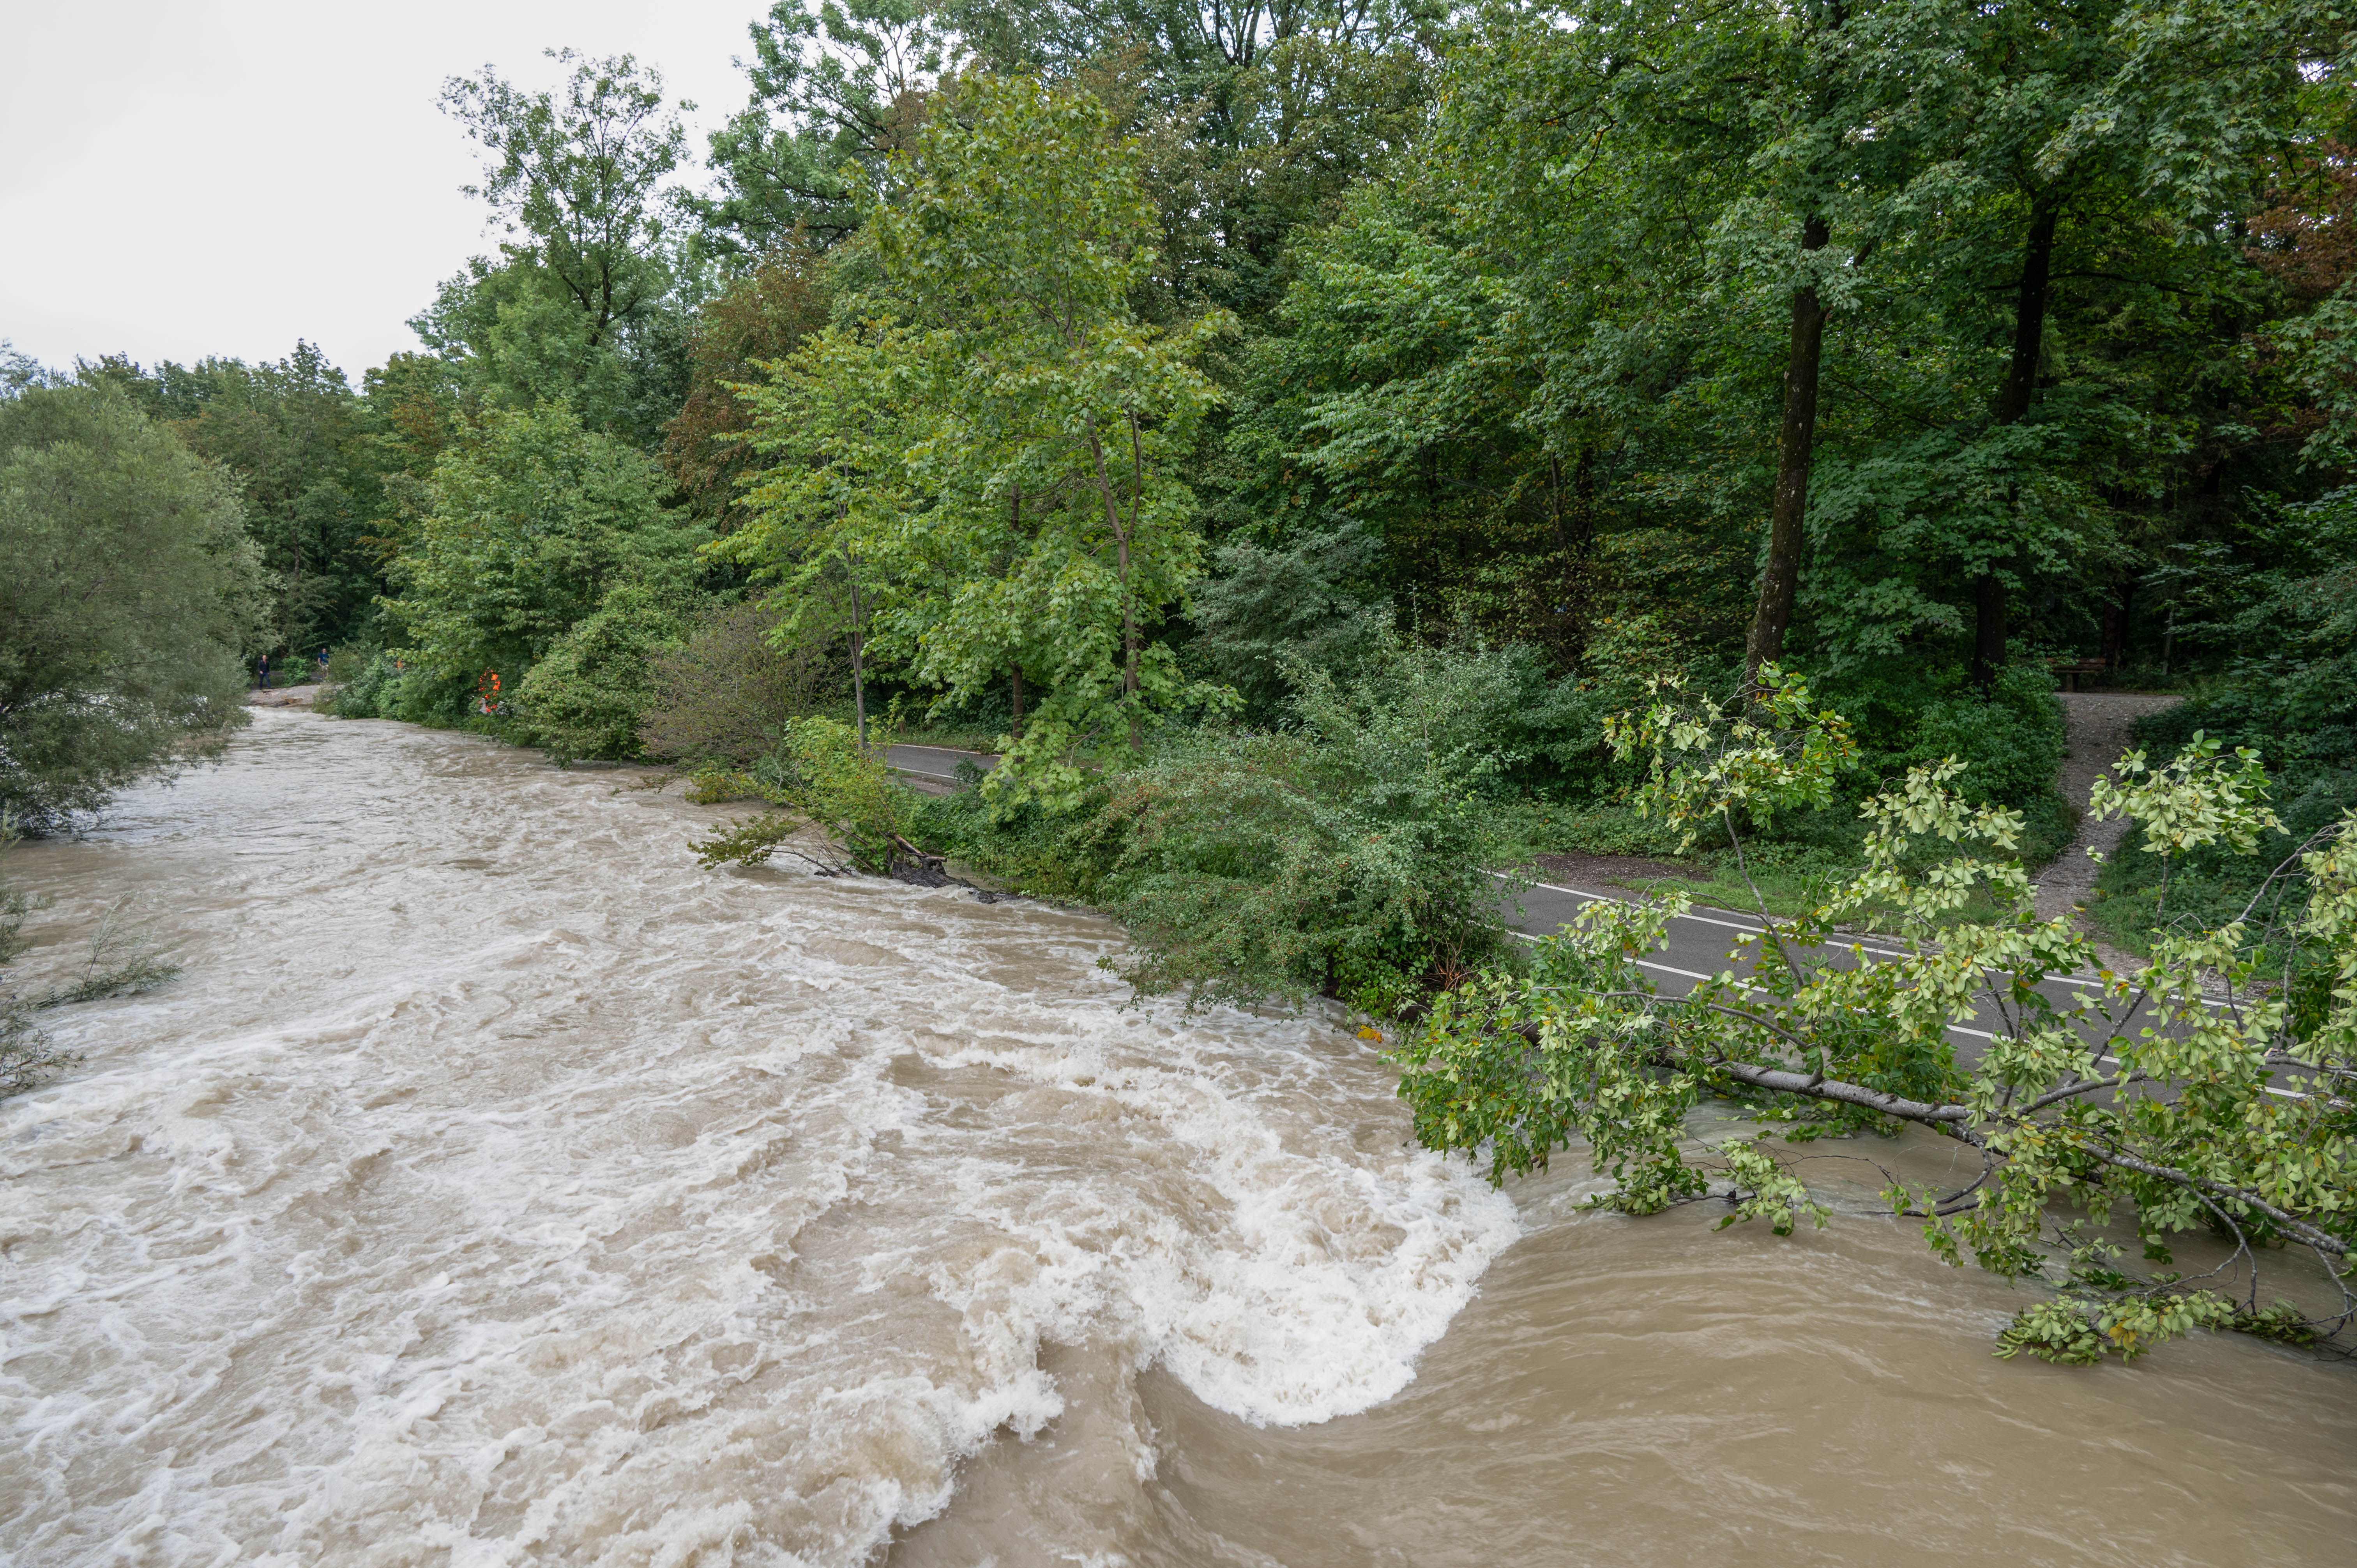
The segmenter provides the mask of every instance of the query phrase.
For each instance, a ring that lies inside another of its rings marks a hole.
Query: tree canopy
[[[265,613],[257,549],[247,534],[237,483],[218,466],[190,452],[112,386],[33,387],[0,401],[0,812],[16,831],[53,832],[102,807],[115,789],[138,776],[219,748],[243,717],[242,654]]]

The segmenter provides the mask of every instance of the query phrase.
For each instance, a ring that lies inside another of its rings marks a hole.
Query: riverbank
[[[1674,1568],[1696,1557],[1881,1564],[1921,1547],[1961,1563],[2330,1562],[2357,1520],[2336,1456],[2357,1445],[2357,1379],[2242,1337],[2196,1337],[2134,1368],[2080,1371],[1993,1360],[1987,1344],[2025,1291],[1948,1268],[1824,1165],[1844,1213],[1825,1233],[1715,1232],[1712,1205],[1638,1220],[1578,1207],[1596,1184],[1575,1157],[1502,1193],[1411,1144],[1389,1068],[1339,1016],[1135,1006],[1095,964],[1122,937],[1094,916],[889,882],[698,868],[685,845],[728,814],[463,735],[265,707],[221,767],[130,792],[90,839],[25,845],[11,870],[70,927],[124,892],[149,891],[187,975],[152,996],[64,1010],[57,1027],[90,1060],[72,1079],[0,1107],[6,1227],[0,1546],[28,1568],[83,1563],[131,1542],[156,1562],[472,1557],[521,1563],[1125,1562],[1170,1568],[1238,1560],[1306,1568],[1579,1561]],[[1947,1175],[1953,1149],[1914,1138],[1867,1151],[1924,1180]]]

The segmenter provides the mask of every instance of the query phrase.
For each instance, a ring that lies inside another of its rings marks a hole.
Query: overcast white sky
[[[144,363],[219,355],[275,360],[307,338],[352,377],[416,341],[402,323],[429,302],[436,282],[492,246],[482,208],[457,191],[479,168],[474,145],[434,103],[442,81],[489,63],[534,88],[554,84],[557,70],[539,51],[565,45],[597,55],[629,52],[662,70],[667,96],[694,101],[690,148],[700,177],[705,130],[744,104],[749,87],[731,59],[751,53],[746,26],[767,10],[767,0],[669,0],[662,5],[589,0],[410,0],[393,5],[337,0],[0,0],[0,336],[48,365],[122,350]]]

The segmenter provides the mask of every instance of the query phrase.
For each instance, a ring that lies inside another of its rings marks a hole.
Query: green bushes
[[[1033,891],[1097,903],[1131,932],[1133,951],[1110,964],[1143,995],[1185,993],[1191,1004],[1336,994],[1379,1014],[1483,963],[1508,961],[1498,881],[1486,871],[1506,849],[1500,809],[1510,753],[1499,748],[1489,718],[1520,667],[1514,658],[1394,646],[1374,668],[1345,686],[1324,671],[1289,663],[1291,724],[1257,734],[1212,725],[1171,733],[1139,763],[1092,781],[1079,810],[1060,819],[1024,806],[996,815],[972,792],[926,807],[922,826],[942,846]]]
[[[560,766],[582,757],[623,757],[637,754],[642,717],[656,694],[653,656],[676,647],[685,631],[686,613],[683,597],[632,579],[609,589],[595,612],[568,628],[530,669],[515,690],[513,703],[523,722],[520,740],[542,746]]]
[[[2133,732],[2137,744],[2155,755],[2174,754],[2202,734],[2229,749],[2250,748],[2266,765],[2280,828],[2266,831],[2250,854],[2213,844],[2186,856],[2164,883],[2160,857],[2143,853],[2141,839],[2132,836],[2112,858],[2098,881],[2093,919],[2115,938],[2142,951],[2166,929],[2187,924],[2216,925],[2238,913],[2298,845],[2357,807],[2357,488],[2292,510],[2307,553],[2292,567],[2264,578],[2229,628],[2242,655],[2220,682],[2181,703],[2139,719]]]
[[[387,651],[379,651],[350,681],[324,696],[328,711],[346,718],[383,718],[439,727],[453,727],[465,724],[478,712],[471,699],[477,679],[443,674]]]
[[[355,670],[325,705],[337,714],[485,729],[514,743],[544,746],[555,760],[637,756],[641,719],[658,695],[651,659],[681,643],[694,616],[701,531],[659,505],[663,480],[653,464],[606,435],[585,429],[570,408],[547,403],[522,412],[496,412],[436,461],[419,532],[392,568],[401,596],[383,602],[402,641]]]
[[[817,825],[845,843],[858,868],[873,873],[890,872],[915,824],[915,797],[893,781],[879,756],[861,748],[855,727],[832,718],[813,717],[794,721],[790,729],[795,801]]]
[[[373,650],[350,644],[336,647],[331,652],[326,672],[327,682],[335,684],[344,684],[354,681],[373,657]]]
[[[109,387],[38,388],[0,399],[0,810],[25,832],[59,832],[103,805],[123,784],[190,756],[218,751],[245,717],[241,649],[259,633],[260,582],[235,481],[213,465],[195,456]]]
[[[1916,707],[1911,725],[1896,725],[1879,755],[1869,754],[1868,767],[1889,778],[1953,755],[1968,762],[1967,770],[1957,778],[1957,793],[1965,802],[2027,809],[2055,795],[2058,774],[2067,753],[2065,724],[2050,673],[2035,667],[2017,665],[1999,672],[1994,690],[1985,695],[1963,686],[1960,671],[1929,672],[1921,683],[1939,693]],[[1870,747],[1882,737],[1867,734],[1860,738]]]
[[[789,721],[782,754],[762,760],[744,781],[775,805],[792,808],[845,847],[856,869],[877,875],[892,874],[922,858],[912,851],[909,835],[919,827],[918,799],[893,780],[879,757],[859,746],[855,728],[837,720],[816,717]],[[761,864],[801,825],[790,817],[771,814],[730,825],[696,846],[702,864]]]
[[[402,593],[384,606],[403,631],[391,672],[379,662],[355,678],[334,705],[340,714],[491,728],[512,741],[546,746],[558,759],[635,755],[640,717],[654,693],[647,660],[684,635],[699,569],[694,552],[704,531],[659,505],[664,480],[653,464],[607,435],[586,429],[570,408],[545,403],[522,412],[490,411],[479,428],[437,460],[418,534],[392,568]]]
[[[775,637],[780,613],[763,603],[741,602],[707,610],[680,646],[652,656],[651,694],[640,720],[639,739],[647,755],[688,766],[741,770],[782,748],[791,721],[833,701],[842,685],[843,663],[831,639],[804,638],[780,646]]]
[[[1304,728],[1263,736],[1203,736],[1123,776],[1090,825],[1094,835],[1120,843],[1100,887],[1105,908],[1132,933],[1134,954],[1111,965],[1143,995],[1184,992],[1191,1002],[1253,1002],[1273,994],[1295,1001],[1321,990],[1380,1015],[1503,954],[1499,883],[1484,872],[1502,848],[1486,769],[1462,756]]]
[[[1609,854],[1674,854],[1681,836],[1644,819],[1626,797],[1642,778],[1633,762],[1613,758],[1602,716],[1629,702],[1663,655],[1645,627],[1633,627],[1615,650],[1626,661],[1554,679],[1530,647],[1438,649],[1375,638],[1348,682],[1287,655],[1282,726],[1260,731],[1213,725],[1168,732],[1138,762],[1094,778],[1076,810],[1062,815],[992,806],[974,793],[921,806],[920,837],[1031,892],[1098,905],[1127,927],[1135,947],[1115,968],[1145,995],[1178,992],[1200,1003],[1335,993],[1379,1014],[1480,965],[1508,961],[1495,868],[1536,847],[1575,846]],[[2052,783],[2061,757],[2061,720],[2042,671],[2013,671],[1988,698],[1945,676],[1889,692],[1871,764],[1846,762],[1825,802],[1758,823],[1743,819],[1749,869],[1783,903],[1855,868],[1864,850],[1857,801],[1886,772],[1960,753],[1970,764],[1956,779],[1966,800],[2045,811],[2044,859],[2069,830]],[[1725,898],[1739,889],[1712,886],[1725,827],[1702,822],[1694,846],[1702,892]]]

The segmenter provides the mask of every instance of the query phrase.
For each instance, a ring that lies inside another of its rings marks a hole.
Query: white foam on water
[[[1158,1362],[1209,1404],[1256,1423],[1318,1423],[1396,1394],[1516,1228],[1512,1207],[1466,1169],[1414,1150],[1380,1059],[1327,1020],[1128,1011],[1092,963],[1118,934],[1080,915],[879,884],[701,872],[683,846],[716,815],[458,738],[268,714],[223,769],[129,799],[116,832],[86,844],[26,846],[9,870],[74,914],[134,884],[157,889],[189,973],[155,996],[53,1015],[56,1034],[91,1058],[70,1079],[0,1111],[0,1555],[18,1563],[856,1564],[952,1498],[962,1461],[989,1444],[1052,1435],[1066,1406],[1041,1349],[1081,1345],[1134,1373]],[[1153,1448],[1135,1432],[1104,1437],[1106,1466],[1146,1478]],[[1075,1539],[1058,1550],[1112,1562],[1106,1543]]]

